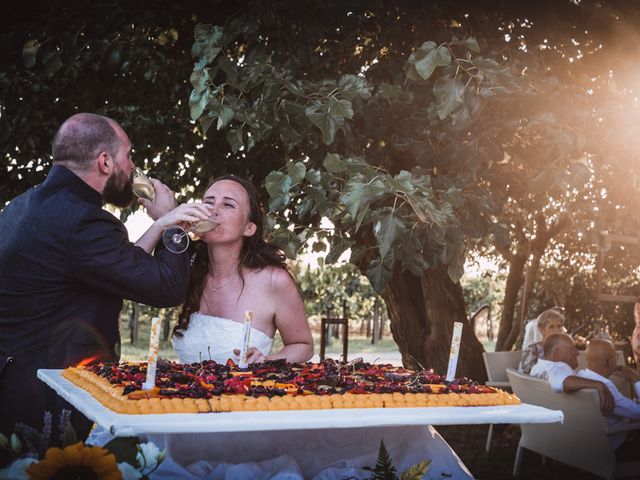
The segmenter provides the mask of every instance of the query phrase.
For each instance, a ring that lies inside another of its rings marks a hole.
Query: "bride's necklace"
[[[219,290],[227,286],[233,282],[237,277],[238,279],[238,275],[235,275],[224,282],[220,285],[216,287],[213,287],[212,285],[211,289],[212,293],[216,293]]]

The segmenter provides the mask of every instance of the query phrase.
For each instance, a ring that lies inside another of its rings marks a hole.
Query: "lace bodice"
[[[232,320],[204,314],[197,312],[191,315],[188,329],[184,331],[182,337],[172,337],[172,343],[180,362],[187,364],[210,359],[223,364],[230,358],[237,362],[233,349],[240,349],[242,344],[243,324]],[[250,345],[256,348],[265,356],[271,352],[273,339],[257,329],[251,328]]]

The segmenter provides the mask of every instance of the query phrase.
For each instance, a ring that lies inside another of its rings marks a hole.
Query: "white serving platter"
[[[416,425],[438,425],[552,423],[563,422],[563,412],[527,404],[484,407],[443,407],[387,408],[276,411],[230,412],[198,414],[153,414],[141,415],[119,414],[105,407],[90,394],[61,376],[62,370],[40,369],[37,376],[90,419],[108,430],[115,436],[125,436],[145,434],[212,432],[238,432],[372,427]]]

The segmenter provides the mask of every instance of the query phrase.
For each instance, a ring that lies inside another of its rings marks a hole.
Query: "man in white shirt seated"
[[[626,419],[640,419],[640,405],[622,394],[609,377],[615,372],[634,384],[636,397],[640,397],[640,374],[627,366],[621,368],[617,368],[617,355],[614,345],[608,340],[592,340],[587,349],[587,368],[577,373],[580,377],[597,381],[604,383],[613,395],[615,402],[615,408],[613,414],[607,417],[607,422],[610,427],[621,424],[626,423]],[[621,446],[627,437],[626,431],[609,437],[615,449]]]
[[[615,406],[614,398],[611,392],[603,382],[578,376],[575,371],[578,365],[578,351],[573,340],[569,335],[562,333],[555,333],[550,335],[545,339],[543,349],[545,358],[537,361],[529,375],[540,378],[547,379],[553,391],[557,393],[570,393],[587,388],[592,388],[598,391],[600,399],[600,410],[605,417],[613,413]]]

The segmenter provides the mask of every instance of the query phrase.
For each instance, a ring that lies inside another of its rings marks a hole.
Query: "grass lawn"
[[[465,425],[463,426],[437,426],[436,429],[458,455],[477,480],[512,480],[512,470],[520,434],[519,425],[499,425],[495,427],[490,454],[485,453],[485,443],[488,429],[488,425]],[[596,480],[598,477],[549,459],[543,464],[541,456],[529,451],[524,451],[520,480]]]

